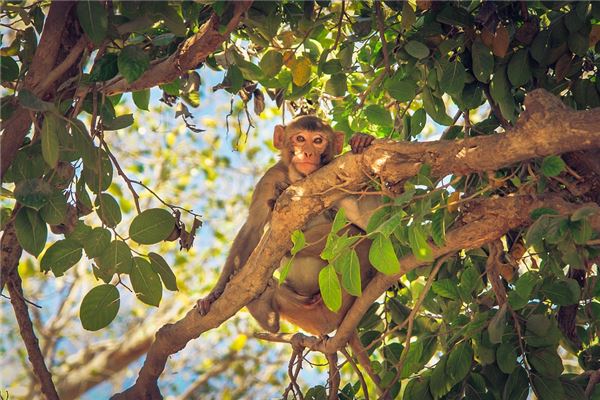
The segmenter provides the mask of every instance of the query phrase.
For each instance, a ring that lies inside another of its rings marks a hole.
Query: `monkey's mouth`
[[[319,165],[315,163],[311,162],[294,162],[294,167],[300,172],[306,175],[307,175],[315,171],[319,168]]]

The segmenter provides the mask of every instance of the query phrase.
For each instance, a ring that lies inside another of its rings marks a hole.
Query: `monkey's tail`
[[[379,396],[383,395],[385,389],[381,387],[381,380],[379,376],[372,370],[370,359],[368,354],[365,348],[362,344],[356,331],[351,337],[348,342],[361,367],[364,369],[371,379],[376,385],[378,392]],[[385,399],[389,398],[389,394],[387,395]]]

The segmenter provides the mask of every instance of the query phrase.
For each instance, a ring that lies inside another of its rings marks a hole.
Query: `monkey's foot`
[[[222,293],[222,291],[216,291],[218,292],[213,291],[207,296],[198,300],[196,306],[197,309],[200,315],[204,316],[205,315],[209,312],[212,303],[218,299]]]

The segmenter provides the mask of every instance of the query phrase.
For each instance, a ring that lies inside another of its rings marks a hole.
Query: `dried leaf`
[[[509,33],[507,29],[504,25],[500,25],[496,31],[494,36],[492,48],[494,55],[501,58],[505,57],[509,47],[510,41]]]

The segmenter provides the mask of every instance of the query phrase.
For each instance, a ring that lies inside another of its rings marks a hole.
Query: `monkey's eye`
[[[313,141],[315,144],[319,144],[323,143],[323,139],[320,137],[318,137],[313,140]]]
[[[305,138],[303,136],[299,135],[296,138],[296,140],[299,142],[304,142],[305,140]]]

